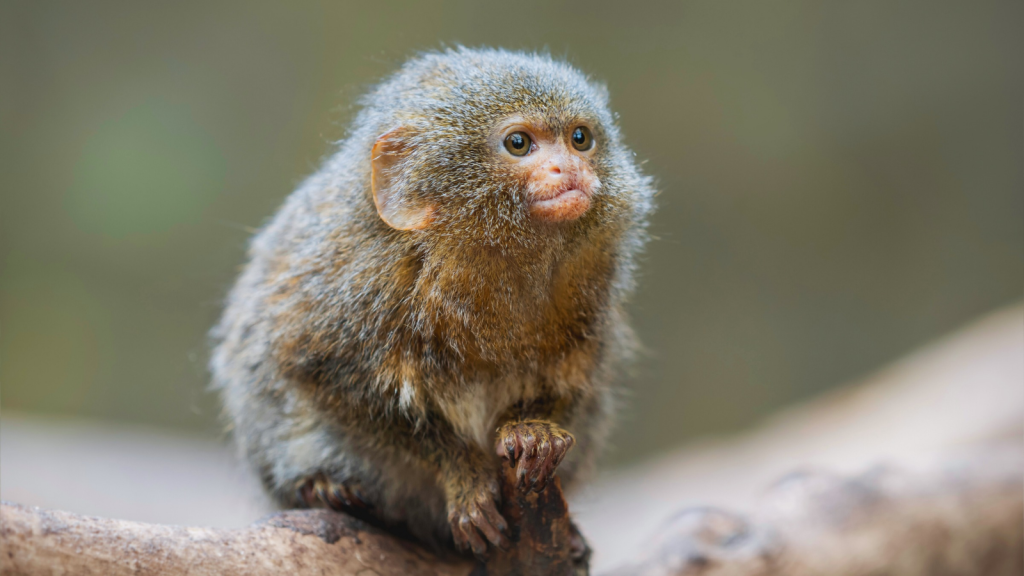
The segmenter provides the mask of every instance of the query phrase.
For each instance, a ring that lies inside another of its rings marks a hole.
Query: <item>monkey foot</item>
[[[469,549],[478,556],[483,556],[487,549],[487,542],[504,549],[508,546],[508,542],[502,534],[507,528],[507,523],[496,507],[496,499],[500,497],[500,492],[496,481],[492,481],[475,490],[471,490],[449,498],[448,515],[454,541],[457,548],[462,551]]]
[[[324,506],[331,509],[348,513],[358,517],[362,517],[373,508],[357,483],[342,483],[332,481],[323,474],[319,474],[301,483],[298,489],[300,501],[311,507]]]
[[[519,486],[538,492],[544,489],[562,460],[575,443],[575,439],[572,434],[553,423],[540,420],[525,420],[503,424],[498,430],[497,453],[508,460],[510,465],[516,467],[516,476]]]

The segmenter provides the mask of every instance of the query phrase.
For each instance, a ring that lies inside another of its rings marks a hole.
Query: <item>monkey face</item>
[[[583,124],[564,130],[553,130],[543,122],[531,122],[521,117],[516,117],[501,124],[495,132],[495,139],[500,141],[499,154],[519,180],[525,183],[524,203],[529,215],[538,222],[554,223],[575,221],[589,209],[595,192],[600,188],[601,182],[590,163],[595,147],[591,128]]]
[[[561,231],[588,229],[598,222],[607,223],[614,200],[606,191],[617,191],[614,166],[610,166],[609,151],[615,144],[601,139],[607,134],[596,115],[535,103],[523,112],[509,112],[517,103],[503,103],[480,111],[478,102],[462,106],[461,122],[455,127],[437,121],[425,126],[401,126],[378,137],[371,153],[371,187],[374,204],[382,220],[394,229],[460,237],[463,242],[477,240],[496,245],[532,245]],[[467,134],[466,123],[477,127]]]

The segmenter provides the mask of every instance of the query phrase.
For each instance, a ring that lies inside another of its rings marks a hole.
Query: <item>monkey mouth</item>
[[[572,187],[564,187],[545,193],[534,195],[529,202],[529,209],[531,216],[538,220],[546,222],[561,222],[574,220],[578,218],[589,209],[591,199],[589,193],[583,189]]]

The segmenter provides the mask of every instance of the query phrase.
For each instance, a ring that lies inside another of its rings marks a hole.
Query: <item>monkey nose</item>
[[[542,173],[544,179],[551,185],[559,185],[564,181],[566,176],[568,173],[566,167],[557,162],[553,162],[547,165],[546,165]]]

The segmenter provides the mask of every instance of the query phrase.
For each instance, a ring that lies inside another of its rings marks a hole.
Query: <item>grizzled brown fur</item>
[[[557,467],[561,482],[568,490],[592,467],[604,439],[613,405],[613,384],[635,343],[623,311],[653,194],[650,179],[641,174],[631,152],[623,145],[604,91],[572,67],[540,55],[460,48],[417,56],[366,96],[348,136],[318,172],[305,181],[251,243],[247,266],[229,296],[223,317],[214,332],[217,346],[210,365],[239,445],[259,472],[267,489],[284,506],[305,506],[318,499],[440,547],[452,546],[452,529],[479,530],[493,543],[502,523],[492,512],[501,453],[513,458],[541,457],[553,446],[576,446]],[[597,143],[588,164],[600,182],[588,211],[574,221],[551,225],[533,221],[524,207],[524,182],[510,173],[486,138],[497,122],[513,115],[535,119],[559,133],[586,119]],[[378,216],[370,190],[371,150],[380,136],[398,129],[405,147],[393,176],[408,199],[429,201],[435,208],[430,225],[422,230],[396,230]],[[526,455],[503,449],[507,436],[536,444]],[[525,482],[545,482],[527,466]]]

